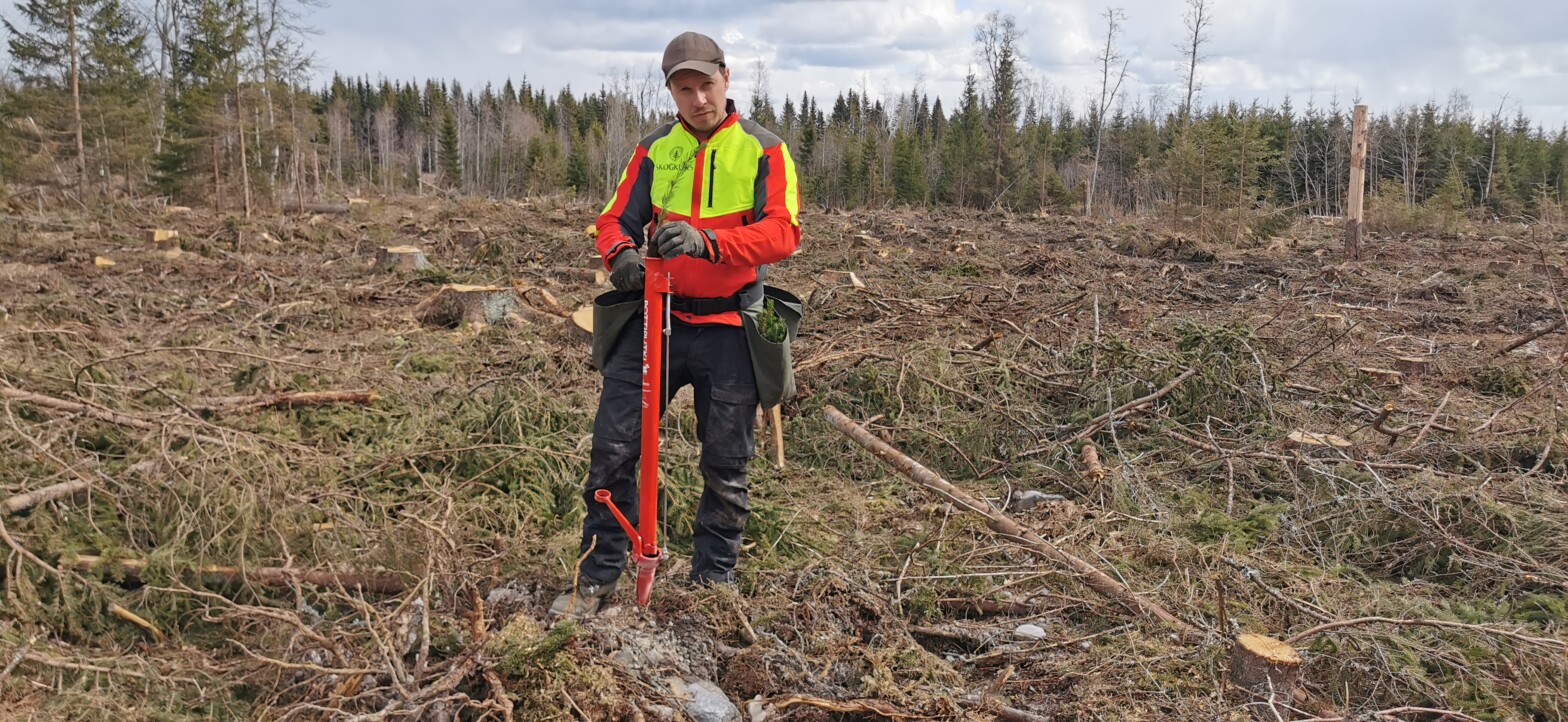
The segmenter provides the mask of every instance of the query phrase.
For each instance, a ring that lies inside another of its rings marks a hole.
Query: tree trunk
[[[70,0],[66,3],[70,82],[72,95],[75,142],[77,154],[77,191],[79,200],[85,201],[86,169],[85,150],[79,78],[79,48],[76,19],[78,8],[77,0]]]
[[[243,117],[242,92],[237,81],[235,94],[236,108],[237,135],[239,147],[239,160],[241,167],[242,185],[245,217],[250,218],[252,214],[252,200],[251,189],[247,158]]]
[[[1363,197],[1365,182],[1364,166],[1367,146],[1366,136],[1367,130],[1367,105],[1356,105],[1354,111],[1349,196],[1346,212],[1346,223],[1345,256],[1351,260],[1360,260],[1363,216]]]

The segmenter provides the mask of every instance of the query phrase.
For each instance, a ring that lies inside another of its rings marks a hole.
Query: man
[[[722,49],[708,36],[686,31],[666,47],[661,66],[679,117],[640,140],[610,202],[597,220],[597,246],[617,291],[641,291],[644,279],[643,255],[651,251],[664,260],[672,281],[671,322],[666,346],[664,406],[681,386],[692,385],[701,451],[699,467],[705,483],[695,521],[691,578],[696,583],[732,583],[748,512],[747,464],[754,452],[753,419],[759,396],[740,312],[761,302],[763,266],[788,258],[799,246],[798,195],[794,164],[779,136],[738,115],[726,95],[731,84]],[[639,519],[634,469],[639,461],[642,329],[640,317],[621,330],[601,368],[604,384],[595,421],[589,475],[583,495],[587,508],[580,552],[589,552],[574,583],[551,606],[552,615],[592,615],[613,592],[625,565],[629,540],[606,506],[592,499],[598,489],[608,489],[616,505],[634,525]]]

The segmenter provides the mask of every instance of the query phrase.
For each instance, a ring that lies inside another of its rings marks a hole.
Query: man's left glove
[[[707,238],[703,232],[682,221],[661,224],[653,235],[653,244],[660,258],[668,259],[678,255],[685,255],[697,258],[708,258]]]

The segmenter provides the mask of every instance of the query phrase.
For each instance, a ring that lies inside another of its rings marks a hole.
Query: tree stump
[[[1397,387],[1402,385],[1404,374],[1395,370],[1370,367],[1363,367],[1358,369],[1359,373],[1369,378],[1375,386],[1386,387]]]
[[[591,336],[593,332],[593,325],[594,307],[591,302],[584,305],[570,315],[570,320],[572,325]]]
[[[1332,330],[1341,330],[1349,326],[1348,320],[1344,315],[1332,313],[1316,313],[1311,316],[1326,327]]]
[[[174,230],[160,229],[153,229],[147,231],[146,235],[148,243],[158,250],[168,250],[178,248],[178,231]]]
[[[1237,638],[1230,655],[1229,672],[1231,683],[1261,701],[1266,700],[1271,704],[1255,706],[1254,716],[1259,719],[1273,720],[1277,718],[1271,708],[1273,703],[1290,704],[1299,685],[1302,660],[1298,652],[1288,644],[1269,637],[1255,634],[1242,634]]]
[[[1295,430],[1290,432],[1282,442],[1286,449],[1296,449],[1304,451],[1322,449],[1349,449],[1353,447],[1353,443],[1348,440],[1333,434],[1309,432],[1300,430]]]
[[[379,248],[375,264],[378,270],[385,271],[398,271],[403,272],[424,270],[431,267],[426,255],[423,251],[416,247],[410,246],[392,246]]]
[[[1398,357],[1395,362],[1395,368],[1409,378],[1427,375],[1433,370],[1434,363],[1430,358],[1407,357]]]
[[[483,231],[476,227],[462,227],[455,230],[457,241],[466,249],[472,250],[478,247],[485,239],[485,235]]]
[[[479,327],[496,324],[517,324],[523,321],[520,311],[523,307],[515,292],[507,287],[448,284],[416,306],[413,312],[413,317],[423,325],[451,329],[467,326]]]

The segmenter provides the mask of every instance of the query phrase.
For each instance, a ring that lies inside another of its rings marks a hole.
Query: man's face
[[[677,106],[680,116],[697,131],[704,133],[713,131],[725,119],[726,95],[729,85],[729,70],[726,68],[711,76],[692,70],[684,70],[676,74],[669,80],[668,87]]]

